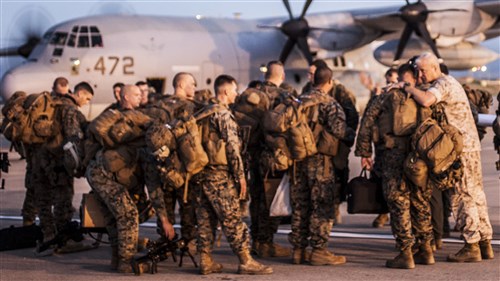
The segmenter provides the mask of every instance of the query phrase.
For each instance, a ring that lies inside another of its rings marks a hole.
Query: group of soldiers
[[[175,204],[179,204],[181,235],[200,255],[200,274],[221,273],[222,265],[214,261],[212,254],[218,224],[240,262],[238,272],[242,274],[271,274],[273,270],[252,258],[252,252],[259,257],[275,257],[292,256],[292,264],[335,265],[346,263],[346,258],[328,251],[329,234],[334,223],[342,223],[338,205],[345,199],[345,188],[349,179],[348,156],[355,141],[359,118],[354,97],[343,85],[333,79],[333,73],[323,61],[317,60],[309,68],[310,81],[299,94],[285,82],[285,71],[282,62],[274,61],[268,63],[264,81],[252,81],[249,87],[261,93],[259,103],[270,111],[281,103],[284,95],[331,97],[317,106],[315,120],[328,133],[340,141],[336,156],[318,153],[294,164],[294,179],[290,189],[290,202],[292,207],[291,232],[288,237],[293,251],[272,241],[282,219],[269,216],[269,206],[266,202],[266,179],[281,178],[284,174],[263,169],[259,159],[266,146],[261,133],[255,142],[242,141],[241,132],[232,111],[239,98],[236,79],[228,75],[220,75],[214,82],[214,96],[208,91],[196,91],[196,80],[190,73],[180,72],[173,78],[173,95],[151,95],[146,83],[140,81],[135,85],[114,84],[114,95],[117,101],[89,124],[78,108],[89,102],[93,96],[92,86],[84,82],[80,83],[70,93],[67,80],[61,77],[54,81],[52,96],[62,104],[59,116],[63,141],[58,154],[46,144],[26,146],[27,171],[26,182],[27,191],[22,213],[25,225],[32,224],[37,213],[46,242],[54,237],[73,216],[73,176],[85,176],[102,207],[112,250],[111,267],[119,272],[132,273],[131,263],[137,251],[139,224],[144,218],[141,201],[150,200],[157,217],[158,233],[166,239],[174,239]],[[441,240],[432,233],[430,198],[433,191],[432,186],[417,188],[404,178],[401,167],[409,148],[408,139],[392,139],[390,148],[387,141],[374,141],[372,130],[383,116],[392,113],[384,110],[385,97],[391,88],[408,93],[424,108],[438,102],[444,102],[449,121],[467,135],[462,160],[466,172],[458,187],[450,190],[451,207],[466,243],[463,249],[449,257],[450,261],[467,262],[493,258],[490,240],[492,236],[482,185],[479,139],[467,126],[474,123],[471,113],[465,111],[463,90],[451,76],[445,75],[435,69],[437,60],[425,53],[412,65],[406,64],[399,68],[398,78],[372,97],[362,118],[356,144],[356,155],[362,157],[362,166],[379,176],[390,211],[391,225],[400,254],[385,265],[391,268],[412,268],[417,264],[434,264],[431,242]],[[206,149],[209,162],[198,174],[179,179],[172,167],[181,165],[172,158],[162,158],[146,144],[145,136],[152,126],[160,128],[177,120],[184,120],[210,110],[199,124],[203,127],[203,145],[216,148]],[[91,129],[117,112],[129,116],[136,135],[114,145]],[[64,168],[62,145],[72,143],[82,154],[82,164],[73,175]],[[251,230],[242,220],[245,203],[250,198]],[[373,223],[376,227],[384,224],[384,214]],[[375,163],[371,160],[373,143],[375,143]],[[148,271],[148,264],[141,264],[139,270]],[[314,114],[307,114],[309,123]]]

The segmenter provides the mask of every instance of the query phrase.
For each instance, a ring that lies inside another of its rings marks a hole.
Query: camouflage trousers
[[[431,221],[431,217],[430,200],[433,189],[429,186],[423,188],[417,187],[403,178],[403,164],[407,155],[406,151],[395,149],[388,149],[384,152],[383,159],[383,166],[382,179],[384,194],[386,198],[391,218],[391,224],[392,232],[396,239],[396,247],[402,251],[410,248],[413,244],[415,239],[422,242],[430,241],[433,235]]]
[[[25,185],[26,191],[21,213],[24,221],[30,221],[34,222],[37,214],[35,202],[35,193],[34,195],[35,190],[33,184],[33,151],[31,146],[25,145],[26,164]]]
[[[250,232],[253,241],[258,241],[262,243],[273,243],[274,234],[277,232],[281,219],[278,217],[269,217],[270,210],[266,201],[266,197],[264,185],[264,179],[267,175],[262,175],[258,160],[252,161],[252,162],[250,177],[247,183],[251,200],[250,201],[250,211],[251,221]],[[252,159],[258,159],[256,156]]]
[[[62,160],[44,149],[40,148],[33,151],[32,172],[32,185],[34,190],[35,204],[40,220],[40,226],[44,235],[44,239],[47,240],[54,236],[57,230],[62,229],[72,218],[75,210],[72,204],[74,193],[74,180],[66,171],[62,164]]]
[[[95,161],[91,161],[86,172],[86,177],[92,189],[98,196],[100,202],[107,226],[106,227],[108,233],[111,246],[118,246],[118,254],[121,260],[127,261],[131,260],[137,251],[137,245],[139,230],[139,218],[137,208],[129,194],[126,187],[113,180],[113,174],[106,171],[103,167],[99,160]]]
[[[181,229],[181,236],[186,239],[189,240],[195,239],[197,236],[197,226],[195,204],[195,193],[192,187],[194,186],[192,179],[188,186],[188,192],[187,203],[183,203],[184,186],[178,189],[174,187],[167,184],[164,188],[164,195],[163,199],[165,203],[167,214],[168,219],[173,225],[175,222],[175,207],[177,201],[179,208],[180,221]]]
[[[450,189],[451,204],[454,216],[458,227],[461,231],[465,241],[468,243],[474,243],[481,240],[492,239],[492,228],[488,214],[486,198],[483,187],[482,170],[481,163],[480,152],[462,152],[461,160],[464,167],[464,174],[461,180],[454,189]]]
[[[291,185],[291,190],[290,197],[292,208],[291,232],[288,237],[290,242],[294,248],[304,248],[310,245],[314,248],[319,249],[326,249],[328,245],[329,234],[333,225],[334,205],[334,170],[330,157],[322,155],[315,155],[299,163],[297,169],[299,173],[298,183]]]
[[[193,187],[196,191],[196,215],[198,223],[198,249],[203,253],[210,253],[213,248],[213,244],[215,240],[215,231],[218,223],[220,223],[223,232],[234,253],[238,253],[249,250],[249,241],[250,239],[247,225],[242,221],[240,209],[239,195],[233,180],[227,171],[216,170],[204,171],[201,184]]]

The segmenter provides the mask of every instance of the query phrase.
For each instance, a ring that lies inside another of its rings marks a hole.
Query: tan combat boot
[[[482,259],[493,259],[494,257],[494,253],[491,245],[491,241],[489,240],[484,240],[479,242],[479,245]]]
[[[274,269],[270,268],[272,267],[266,266],[254,260],[251,256],[249,252],[249,250],[244,250],[238,253],[238,257],[240,261],[240,264],[238,268],[238,273],[241,274],[259,275],[268,274],[272,274]]]
[[[262,258],[273,257],[286,257],[291,255],[291,250],[288,248],[283,247],[278,244],[274,243],[268,243],[270,242],[262,243],[262,242],[258,244],[257,253],[257,255]]]
[[[112,270],[116,270],[118,269],[119,261],[118,250],[118,246],[111,246],[111,255],[112,253],[111,260],[111,268]]]
[[[470,243],[472,244],[466,243],[464,246],[460,251],[455,254],[451,254],[447,257],[447,261],[452,262],[478,262],[482,260],[481,255],[481,251],[478,243],[474,243]]]
[[[374,221],[373,220],[372,226],[376,228],[380,228],[384,227],[384,226],[389,220],[389,215],[387,214],[379,214]]]
[[[260,243],[258,241],[254,240],[253,239],[251,249],[251,253],[254,254],[259,255],[259,252],[258,251]]]
[[[205,252],[201,252],[200,257],[200,274],[205,275],[207,275],[213,273],[218,273],[222,272],[222,270],[223,266],[221,264],[217,263],[214,262],[210,253]]]
[[[400,254],[393,259],[391,260],[387,260],[386,263],[386,267],[391,268],[407,269],[411,269],[415,268],[415,265],[412,253],[411,248],[409,248],[405,250],[400,252]]]
[[[435,261],[432,248],[430,244],[430,241],[428,241],[421,244],[420,243],[419,249],[417,253],[413,255],[414,263],[416,264],[431,265],[435,264]]]
[[[293,249],[292,258],[292,264],[301,264],[304,262],[305,258],[305,253],[307,251],[303,248],[295,248]]]
[[[310,264],[315,266],[328,265],[338,265],[346,263],[346,259],[345,256],[337,256],[335,255],[331,252],[326,249],[313,249],[310,259]]]
[[[137,275],[139,275],[143,273],[151,273],[151,265],[148,263],[134,264],[135,268],[135,270],[132,264],[132,260],[128,259],[119,259],[117,272],[122,273],[134,273]]]

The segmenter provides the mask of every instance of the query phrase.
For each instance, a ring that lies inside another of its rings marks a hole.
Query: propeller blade
[[[289,15],[291,21],[293,18],[293,17],[290,5],[288,0],[283,0],[283,2]]]
[[[309,65],[312,64],[313,60],[312,56],[306,37],[301,37],[297,39],[297,44],[299,48],[302,52],[308,62]]]
[[[40,38],[35,37],[31,37],[27,42],[18,48],[18,54],[26,58],[28,58],[32,51],[35,47],[40,41]]]
[[[284,64],[286,61],[294,46],[296,42],[290,39],[288,39],[286,43],[281,52],[279,60]]]
[[[438,58],[439,59],[441,58],[434,41],[433,41],[427,28],[425,24],[426,23],[418,23],[416,27],[422,38],[431,48],[434,53]]]
[[[457,9],[453,8],[453,9],[434,10],[427,10],[422,12],[422,13],[426,13],[428,14],[432,13],[447,12],[468,12],[468,10],[464,9]]]
[[[413,31],[414,30],[410,27],[411,26],[407,24],[406,23],[405,28],[399,41],[394,61],[398,61],[400,59],[405,47],[406,46],[411,35]]]
[[[14,56],[18,56],[19,55],[18,51],[18,47],[12,47],[8,48],[0,49],[0,57]]]
[[[305,15],[309,7],[312,2],[312,0],[307,0],[303,8],[302,12],[300,16],[300,19],[304,18]]]

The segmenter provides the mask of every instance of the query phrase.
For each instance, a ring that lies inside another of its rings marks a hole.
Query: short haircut
[[[94,95],[94,92],[90,84],[86,82],[80,82],[75,86],[74,91],[75,94],[79,92],[81,90],[85,90]]]
[[[327,67],[327,65],[325,61],[321,59],[318,59],[314,60],[311,64],[311,66],[315,66],[317,68],[323,67]]]
[[[135,85],[138,86],[148,85],[148,83],[144,81],[141,80],[141,81],[136,82]]]
[[[417,64],[426,63],[434,67],[438,67],[439,69],[439,60],[434,54],[429,52],[424,52],[426,53],[421,54],[417,60]]]
[[[398,76],[404,76],[402,75],[408,72],[411,73],[414,78],[415,76],[414,67],[409,63],[405,63],[400,66],[397,71],[398,72]]]
[[[124,83],[120,82],[118,82],[113,85],[113,89],[117,87],[118,87],[122,88],[124,85]]]
[[[281,66],[279,67],[284,68],[284,66],[282,62],[280,61],[269,61],[266,67],[267,68],[267,72],[265,74],[265,78],[268,79],[276,75],[280,74],[282,73],[276,73],[276,66]]]
[[[174,77],[172,81],[172,84],[174,89],[178,87],[180,81],[187,75],[192,76],[190,73],[186,72],[178,72]]]
[[[53,89],[55,89],[57,85],[63,86],[63,87],[68,85],[69,82],[68,81],[65,77],[58,77],[54,80],[53,85]]]
[[[236,79],[229,75],[222,74],[224,75],[220,75],[215,79],[214,86],[215,95],[218,96],[220,87],[225,85],[228,84],[236,83]]]
[[[398,70],[396,68],[392,68],[392,67],[390,68],[385,72],[384,77],[391,77],[394,73],[398,73]]]
[[[315,86],[322,85],[326,84],[333,79],[333,72],[330,68],[326,66],[327,67],[320,67],[316,69],[314,76],[314,84]]]

